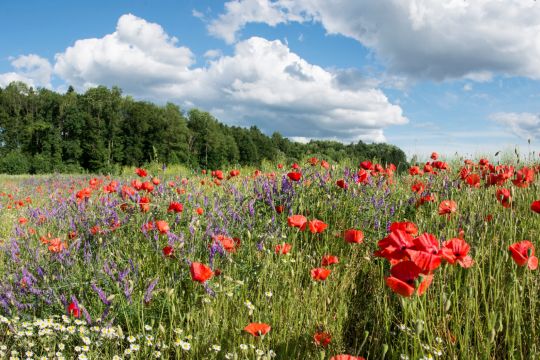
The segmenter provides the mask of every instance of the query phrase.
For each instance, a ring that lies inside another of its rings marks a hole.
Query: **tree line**
[[[175,104],[158,105],[124,96],[118,87],[109,88],[102,86],[91,88],[82,94],[77,93],[71,86],[64,95],[44,88],[34,89],[19,81],[0,89],[0,173],[20,174],[26,173],[77,172],[115,173],[123,166],[139,166],[153,162],[168,164],[184,164],[192,168],[214,169],[230,165],[260,165],[263,160],[297,161],[308,156],[318,156],[328,160],[339,161],[346,158],[361,160],[377,158],[381,163],[406,163],[406,157],[402,150],[390,144],[367,144],[362,142],[347,144],[334,141],[314,141],[304,144],[291,141],[277,132],[268,137],[255,126],[244,128],[222,124],[208,112],[193,109],[185,113]]]

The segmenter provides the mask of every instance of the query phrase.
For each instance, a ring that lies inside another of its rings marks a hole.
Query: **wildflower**
[[[211,269],[207,266],[201,263],[195,262],[193,262],[190,267],[190,270],[191,276],[193,280],[198,282],[203,283],[210,279],[213,275],[213,273]]]
[[[145,169],[141,168],[136,168],[135,171],[136,174],[141,177],[146,177],[147,175],[147,171]]]
[[[473,260],[468,254],[470,247],[463,239],[454,238],[447,241],[443,244],[442,253],[442,258],[446,261],[451,264],[457,263],[464,268],[470,268],[473,264]]]
[[[288,225],[292,227],[298,227],[302,231],[304,230],[307,224],[307,218],[301,215],[294,215],[289,217],[288,218]]]
[[[165,246],[164,248],[163,246],[162,252],[165,257],[173,258],[174,256],[174,248],[171,246]]]
[[[457,205],[455,201],[451,200],[445,200],[440,203],[439,208],[439,215],[451,214],[457,211]]]
[[[182,204],[178,202],[170,202],[168,209],[168,212],[172,212],[179,213],[183,211],[183,204]]]
[[[365,358],[364,357],[360,357],[354,356],[347,354],[338,354],[340,355],[336,355],[330,358],[330,360],[365,360]]]
[[[350,229],[345,231],[344,236],[344,240],[348,243],[355,243],[359,244],[363,242],[364,236],[363,232],[360,230]]]
[[[328,277],[331,272],[329,269],[323,268],[315,268],[311,270],[311,277],[316,281],[324,281]]]
[[[250,323],[244,328],[244,332],[245,331],[256,337],[264,335],[268,333],[271,329],[271,328],[268,324],[262,323]]]
[[[79,305],[72,301],[69,305],[68,308],[68,314],[72,315],[76,318],[78,318],[80,315],[80,310]]]
[[[390,227],[390,231],[392,232],[396,230],[400,230],[405,232],[411,235],[417,235],[418,233],[418,229],[415,223],[407,221],[403,221],[405,222],[393,222]]]
[[[211,349],[216,352],[219,352],[221,349],[222,348],[218,345],[212,345]]]
[[[155,224],[158,230],[161,234],[165,234],[169,232],[170,228],[169,229],[169,225],[166,221],[160,220],[159,220],[155,222]]]
[[[326,255],[324,256],[323,257],[321,263],[322,266],[328,266],[330,265],[339,263],[338,257],[333,255]]]
[[[291,180],[296,182],[299,181],[302,175],[302,173],[300,172],[289,172],[287,175]]]
[[[392,267],[390,271],[391,275],[390,277],[386,278],[386,284],[396,293],[405,297],[409,297],[413,295],[415,291],[415,282],[422,270],[413,262],[409,260],[405,260],[398,263]],[[422,295],[432,282],[432,275],[427,275],[418,288],[418,295]]]
[[[508,208],[511,206],[511,198],[512,198],[510,190],[505,188],[501,188],[496,191],[496,196],[497,200],[501,203],[503,207]]]
[[[313,337],[315,344],[321,346],[325,348],[330,344],[332,336],[328,333],[326,332],[316,332]]]
[[[280,244],[276,245],[275,249],[275,253],[278,254],[283,255],[288,254],[292,247],[292,245],[287,243],[282,243],[284,244]]]
[[[321,233],[329,226],[321,220],[315,219],[309,222],[309,228],[312,234],[313,233]]]
[[[535,255],[535,250],[534,246],[529,240],[524,240],[513,244],[509,246],[509,250],[513,259],[517,265],[522,266],[526,266],[531,270],[536,270],[538,266],[538,259]]]
[[[534,201],[531,205],[531,209],[532,211],[540,214],[540,200],[538,200]]]

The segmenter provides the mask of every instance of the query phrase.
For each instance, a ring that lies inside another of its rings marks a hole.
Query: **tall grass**
[[[0,272],[0,315],[0,358],[37,356],[99,359],[120,358],[226,359],[324,359],[343,353],[374,359],[426,358],[457,359],[528,359],[540,356],[538,273],[516,265],[509,256],[508,245],[527,238],[537,246],[540,216],[529,209],[532,202],[540,198],[538,179],[525,189],[506,184],[513,192],[512,206],[504,209],[495,197],[495,187],[469,188],[458,178],[459,163],[451,163],[451,170],[423,176],[395,175],[391,184],[382,176],[365,185],[355,183],[356,164],[336,164],[332,170],[304,164],[302,181],[293,184],[275,164],[267,164],[261,176],[254,178],[252,169],[240,169],[241,175],[215,186],[209,176],[195,175],[185,168],[148,169],[162,181],[152,193],[123,198],[117,193],[105,194],[101,188],[111,180],[103,178],[88,200],[78,201],[75,193],[88,185],[89,177],[2,178],[0,204]],[[402,298],[384,285],[391,266],[387,260],[373,256],[378,241],[386,236],[390,222],[408,220],[416,223],[420,232],[432,233],[441,241],[456,237],[462,229],[475,263],[469,270],[447,264],[436,271],[433,282],[425,295]],[[319,235],[288,226],[287,217],[294,214],[322,220],[330,226]],[[222,273],[203,284],[192,281],[188,264],[194,261],[210,264]],[[438,201],[417,207],[410,185],[421,178],[430,189]],[[309,270],[321,266],[321,258],[328,253],[339,257],[339,263],[329,266],[332,274],[324,281],[313,281]],[[234,254],[212,245],[212,234],[224,234],[242,240]],[[51,253],[39,237],[48,235],[61,238],[69,246],[60,254]],[[254,337],[241,329],[252,322],[265,322],[273,328],[263,337]],[[366,236],[362,244],[348,244],[342,239],[343,230],[361,228]],[[438,216],[437,205],[444,199],[456,200],[459,210],[450,216]],[[143,231],[143,225],[154,220],[167,220],[171,234],[161,234],[155,230]],[[327,349],[314,344],[313,334],[323,331],[333,336]],[[73,296],[83,312],[77,320],[66,311]],[[170,201],[179,201],[185,206],[181,214],[166,212]],[[141,195],[151,198],[149,212],[141,212],[137,202]],[[288,255],[275,254],[275,246],[285,242],[293,245]],[[136,177],[130,170],[116,180],[127,186]],[[174,248],[174,258],[165,257],[161,249],[168,244]],[[337,187],[335,181],[343,177],[350,187],[346,190]],[[275,204],[285,206],[284,213],[276,213]],[[199,206],[205,210],[203,216],[194,212]],[[15,200],[31,199],[18,207]],[[101,230],[92,235],[91,228],[98,225]],[[158,280],[153,291],[147,289],[154,280]],[[24,224],[19,223],[21,216],[29,220]],[[274,171],[276,178],[263,175]],[[78,233],[70,239],[69,231]],[[116,220],[120,226],[111,229]]]

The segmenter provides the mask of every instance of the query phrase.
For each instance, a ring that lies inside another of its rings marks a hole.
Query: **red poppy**
[[[197,262],[193,262],[190,266],[190,270],[191,276],[193,281],[197,281],[198,282],[203,283],[210,279],[213,275],[213,273],[211,269],[207,266],[201,263]]]
[[[468,268],[472,266],[473,262],[472,258],[468,254],[471,247],[462,239],[454,238],[447,241],[443,244],[442,253],[442,258],[449,263],[453,264],[457,263],[464,268]]]
[[[157,186],[158,185],[162,182],[161,181],[159,178],[155,177],[153,178],[152,179],[152,183]]]
[[[168,209],[168,212],[173,212],[178,213],[183,211],[183,204],[178,202],[170,202]]]
[[[284,206],[282,205],[276,205],[275,207],[275,211],[279,214],[281,214],[283,212],[284,208]]]
[[[533,270],[537,269],[538,265],[538,259],[535,255],[535,250],[534,246],[531,242],[527,240],[523,240],[523,241],[515,243],[509,246],[509,250],[513,259],[517,265],[522,266],[527,265],[529,269]]]
[[[80,310],[79,305],[72,301],[69,305],[67,310],[69,315],[73,315],[75,318],[79,318],[80,316]]]
[[[534,181],[534,170],[527,167],[523,167],[523,168],[519,170],[516,174],[516,178],[511,181],[518,187],[524,188],[530,186],[528,185]]]
[[[236,170],[231,170],[229,174],[231,178],[232,177],[235,177],[239,175],[240,173],[240,171],[235,169]]]
[[[288,225],[292,227],[298,227],[302,231],[304,230],[307,224],[307,218],[301,215],[294,215],[289,217],[288,218]]]
[[[284,255],[288,253],[292,249],[292,245],[287,243],[282,243],[284,244],[280,244],[276,245],[275,249],[275,253],[278,254]]]
[[[170,230],[169,225],[166,221],[162,220],[159,220],[155,222],[155,224],[158,230],[161,234],[165,234],[169,232]]]
[[[405,297],[409,297],[413,295],[415,290],[415,282],[422,270],[411,261],[407,260],[408,261],[402,261],[393,266],[390,271],[391,276],[386,278],[386,282],[387,286],[391,288],[394,292],[400,295]]]
[[[142,177],[146,177],[147,175],[147,171],[145,169],[141,168],[136,168],[136,170],[135,171],[138,176]]]
[[[199,206],[196,210],[197,214],[200,215],[204,214],[204,210],[200,207]]]
[[[329,226],[321,220],[315,219],[311,221],[309,221],[309,228],[312,233],[321,233]]]
[[[243,330],[247,332],[256,337],[258,337],[267,334],[271,329],[270,325],[269,325],[265,323],[249,323]]]
[[[540,200],[535,200],[537,201],[532,202],[531,207],[531,209],[532,211],[540,214]]]
[[[432,160],[437,160],[439,156],[437,152],[432,152],[431,157]]]
[[[323,268],[315,268],[311,270],[311,276],[314,280],[319,281],[324,281],[328,277],[331,272],[329,269]]]
[[[457,205],[455,201],[451,200],[445,200],[440,203],[439,208],[439,215],[450,214],[451,214],[457,211]]]
[[[425,190],[426,186],[423,182],[419,181],[416,182],[411,185],[411,190],[416,193],[420,194],[421,193]]]
[[[329,169],[329,163],[327,161],[321,160],[321,163],[320,163],[323,168],[328,169]]]
[[[227,252],[231,253],[235,252],[240,245],[240,239],[238,238],[231,238],[221,234],[219,235],[215,235],[213,236],[213,240],[220,243]]]
[[[478,174],[474,173],[475,174],[470,174],[465,178],[465,182],[470,186],[475,188],[479,188],[480,186],[480,177]]]
[[[283,164],[280,163],[277,165],[278,169],[282,169],[283,168]]]
[[[418,207],[428,202],[433,202],[435,201],[435,197],[433,194],[429,194],[420,198],[416,203],[416,207]]]
[[[360,163],[360,167],[365,170],[369,170],[373,169],[373,164],[368,160],[367,160]]]
[[[338,354],[340,355],[336,355],[330,358],[330,360],[365,360],[365,358],[364,357],[360,357],[354,356],[347,354]]]
[[[421,175],[424,173],[420,170],[419,166],[411,166],[409,169],[409,174],[414,176],[415,175]]]
[[[363,242],[364,236],[363,232],[360,230],[350,229],[345,231],[344,236],[344,240],[348,243],[357,243],[359,244]]]
[[[405,232],[411,235],[417,235],[418,233],[418,229],[415,223],[407,221],[403,221],[405,222],[393,222],[390,227],[390,231],[400,230]]]
[[[330,265],[339,263],[339,260],[337,256],[331,255],[327,255],[323,256],[321,263],[322,266],[328,266]]]
[[[140,210],[143,212],[148,212],[150,208],[150,199],[147,197],[141,197],[139,201]]]
[[[325,348],[330,344],[332,336],[328,333],[326,332],[316,332],[313,337],[315,344],[321,346]]]
[[[295,170],[300,168],[298,164],[297,163],[293,163],[291,167],[292,169],[296,169]]]
[[[496,191],[496,196],[497,200],[501,203],[503,207],[508,208],[511,206],[511,200],[512,198],[510,190],[506,188],[501,188]]]
[[[163,246],[162,252],[165,257],[174,257],[173,252],[174,254],[174,248],[170,246],[165,246],[164,248]]]
[[[302,175],[302,173],[300,172],[290,172],[286,175],[293,181],[299,181]]]
[[[412,261],[421,269],[421,273],[426,274],[430,273],[440,266],[441,262],[441,251],[439,247],[439,243],[435,236],[431,234],[425,233],[413,240],[413,246],[406,250],[408,257]]]
[[[413,239],[411,235],[404,231],[400,230],[395,230],[390,233],[387,237],[379,241],[378,244],[379,250],[375,251],[375,256],[387,258],[385,259],[389,260],[400,260],[406,258],[407,256],[406,250],[412,248],[413,244]]]
[[[341,188],[343,189],[347,189],[348,188],[348,184],[346,183],[344,179],[340,179],[336,181],[336,185]]]

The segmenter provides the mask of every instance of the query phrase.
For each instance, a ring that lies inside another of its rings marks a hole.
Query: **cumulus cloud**
[[[373,50],[378,57],[391,71],[417,78],[441,80],[459,78],[465,78],[475,81],[489,81],[494,74],[518,75],[540,80],[540,3],[527,0],[477,0],[473,1],[453,0],[340,0],[333,1],[320,0],[234,0],[226,3],[224,12],[208,24],[209,32],[230,42],[235,40],[239,31],[250,22],[266,23],[270,25],[295,21],[300,22],[318,22],[331,34],[340,34],[354,39]]]
[[[512,133],[524,139],[540,139],[540,114],[536,114],[524,112],[522,113],[502,112],[493,114],[490,117],[492,120],[508,127]]]
[[[191,73],[188,69],[193,62],[193,54],[188,47],[177,46],[178,39],[167,34],[160,25],[148,22],[131,14],[120,16],[115,32],[100,38],[78,40],[64,52],[56,55],[55,73],[68,83],[78,88],[84,88],[97,85],[121,85],[133,93],[141,94],[183,81]]]
[[[49,61],[46,59],[34,54],[27,55],[21,55],[11,60],[11,64],[16,71],[0,74],[0,86],[3,87],[14,81],[20,81],[34,87],[44,87],[51,88],[51,83],[52,67]]]
[[[209,110],[219,119],[228,123],[245,126],[255,125],[267,132],[280,131],[284,136],[297,137],[334,139],[346,141],[385,141],[383,128],[393,125],[403,124],[407,122],[399,106],[391,104],[382,91],[367,84],[360,87],[344,86],[342,77],[338,71],[329,71],[308,62],[290,50],[287,45],[278,40],[272,41],[255,37],[236,43],[233,55],[226,56],[210,50],[206,55],[208,59],[204,66],[193,68],[194,56],[190,50],[179,45],[177,40],[167,34],[161,26],[131,15],[125,15],[120,18],[115,32],[102,38],[78,40],[75,44],[56,56],[55,73],[69,84],[84,88],[100,84],[111,86],[118,85],[127,93],[143,98],[157,100],[172,100],[187,106],[194,106]]]

